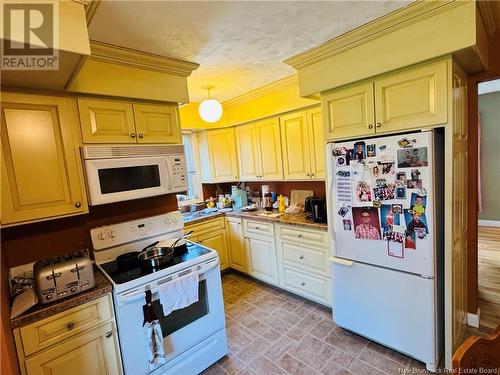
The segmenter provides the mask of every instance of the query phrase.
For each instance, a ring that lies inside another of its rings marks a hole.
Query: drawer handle
[[[77,201],[75,204],[76,209],[77,208],[80,208],[81,206],[81,202]]]
[[[130,134],[131,138],[135,138],[136,136],[136,134],[134,133],[132,133]]]
[[[300,284],[301,286],[305,286],[305,282],[301,282]]]
[[[305,257],[301,255],[299,258],[301,260],[305,259],[303,258]]]
[[[74,323],[71,321],[69,321],[66,326],[67,330],[70,331],[74,328]]]
[[[301,234],[296,235],[300,238],[301,236],[302,238],[302,234]]]
[[[139,132],[138,137],[142,139],[144,137],[142,133],[140,133]]]
[[[105,337],[108,338],[110,338],[112,335],[112,331],[109,331],[105,333]]]
[[[254,228],[257,230],[261,229],[257,226]]]

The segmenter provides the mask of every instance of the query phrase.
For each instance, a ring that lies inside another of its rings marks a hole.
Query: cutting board
[[[291,206],[298,202],[304,203],[305,198],[309,196],[313,196],[314,195],[314,191],[310,190],[291,190],[290,205]]]

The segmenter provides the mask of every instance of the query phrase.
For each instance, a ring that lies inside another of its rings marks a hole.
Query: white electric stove
[[[181,236],[184,225],[179,211],[156,216],[92,229],[91,234],[96,264],[113,285],[113,293],[123,366],[126,375],[157,374],[197,374],[227,354],[227,344],[220,272],[217,251],[189,241],[186,248],[177,253],[171,263],[159,268],[153,268],[146,263],[137,259],[136,255],[147,246],[157,241]],[[199,301],[183,309],[175,310],[165,317],[160,305],[157,291],[159,286],[189,272],[197,272],[199,276]],[[143,330],[143,310],[147,290],[151,291],[153,298],[153,308],[159,318],[163,337],[163,345],[167,361],[153,368],[149,366],[147,353],[148,347]]]

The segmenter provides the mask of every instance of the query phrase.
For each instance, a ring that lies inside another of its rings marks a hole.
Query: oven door
[[[85,165],[89,196],[89,205],[96,205],[141,198],[169,193],[172,188],[168,185],[172,180],[171,172],[168,166],[168,159],[163,157],[145,157],[141,158],[92,159],[85,160]]]
[[[199,301],[183,309],[174,311],[165,317],[161,310],[155,309],[161,324],[163,339],[163,345],[167,362],[151,370],[148,363],[148,347],[143,328],[143,308],[145,300],[144,286],[121,294],[115,297],[118,329],[124,368],[126,374],[146,374],[162,366],[169,367],[169,362],[207,338],[224,329],[225,325],[224,309],[222,295],[221,278],[217,261],[211,260],[210,269],[203,271],[199,278]],[[153,290],[153,301],[158,300],[158,295]],[[163,280],[159,280],[156,285],[161,284]]]

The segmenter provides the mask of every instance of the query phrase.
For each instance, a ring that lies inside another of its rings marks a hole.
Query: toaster
[[[36,262],[33,267],[33,273],[35,281],[35,287],[39,302],[43,304],[62,299],[89,289],[95,286],[94,275],[91,260],[81,251],[61,256],[52,257]]]

